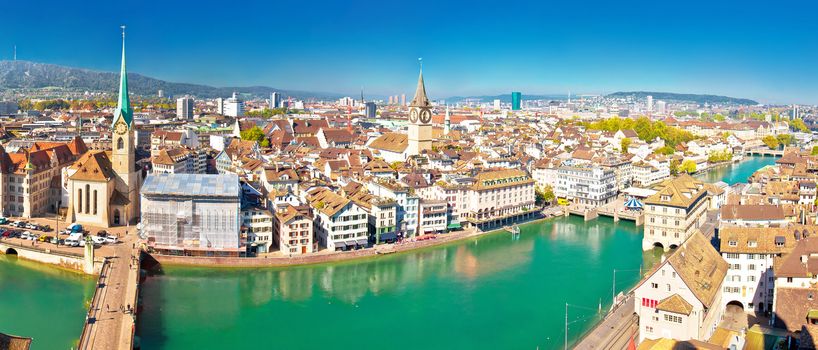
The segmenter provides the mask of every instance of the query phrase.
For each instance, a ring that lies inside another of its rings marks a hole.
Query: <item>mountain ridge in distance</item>
[[[0,60],[0,90],[7,89],[37,89],[54,87],[77,91],[100,91],[116,93],[118,91],[119,77],[119,72],[106,72],[37,62]],[[189,95],[202,98],[230,97],[234,91],[243,94],[248,94],[255,97],[269,98],[271,92],[280,92],[284,96],[299,99],[334,99],[342,97],[343,94],[280,89],[264,86],[230,87],[216,87],[200,84],[180,83],[167,81],[146,76],[136,73],[128,72],[129,91],[133,94],[147,96],[157,95],[158,90],[162,90],[166,96],[178,96]]]

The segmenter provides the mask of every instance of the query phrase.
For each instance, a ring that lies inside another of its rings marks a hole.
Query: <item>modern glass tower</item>
[[[520,110],[521,108],[521,103],[522,97],[521,92],[513,92],[511,93],[512,101],[512,110]]]

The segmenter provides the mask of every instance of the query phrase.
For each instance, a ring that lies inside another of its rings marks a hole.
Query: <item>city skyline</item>
[[[627,4],[585,3],[581,6],[562,3],[520,4],[516,12],[498,10],[497,6],[422,3],[409,7],[361,1],[350,4],[318,3],[308,10],[295,3],[254,4],[234,9],[232,22],[224,23],[217,3],[184,4],[169,10],[160,4],[92,3],[97,12],[77,7],[63,7],[50,0],[38,1],[38,12],[26,11],[32,4],[8,4],[13,15],[0,42],[0,59],[12,59],[15,44],[18,59],[114,72],[117,59],[111,55],[117,26],[128,24],[132,49],[131,71],[162,80],[220,86],[245,86],[262,85],[283,89],[354,94],[363,86],[368,94],[385,95],[411,91],[418,57],[424,57],[430,96],[436,99],[457,96],[491,95],[522,91],[523,95],[583,93],[602,94],[620,91],[656,91],[721,95],[754,99],[764,103],[813,103],[818,89],[808,82],[818,77],[811,63],[818,49],[810,37],[818,28],[807,16],[817,5],[794,2],[799,11],[787,6],[766,7],[760,12],[752,3],[720,4],[689,3],[685,8],[641,2]],[[765,20],[786,14],[787,22]],[[98,13],[118,14],[99,17]],[[708,32],[718,28],[718,35]]]

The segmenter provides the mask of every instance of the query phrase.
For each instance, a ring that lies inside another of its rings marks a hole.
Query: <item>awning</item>
[[[462,227],[460,223],[458,222],[456,223],[451,223],[446,227],[449,229],[458,229]]]
[[[346,248],[347,244],[344,242],[335,242],[335,247],[338,248],[342,248],[340,249]]]
[[[364,238],[360,238],[362,239],[359,239],[355,242],[360,246],[366,246],[368,243],[368,239]]]
[[[380,235],[380,240],[392,240],[397,238],[397,233],[395,232],[388,232]]]

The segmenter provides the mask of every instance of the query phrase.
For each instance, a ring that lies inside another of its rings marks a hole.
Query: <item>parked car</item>
[[[23,239],[30,240],[34,240],[35,238],[35,236],[29,231],[25,231],[21,234],[21,238]]]
[[[96,244],[103,244],[107,243],[106,239],[103,237],[95,236],[91,236],[92,241]]]
[[[27,223],[25,226],[25,228],[32,230],[39,230],[39,226],[37,224],[33,223]]]
[[[53,237],[45,235],[42,235],[38,237],[37,241],[42,242],[50,242]]]
[[[27,224],[27,223],[23,221],[19,221],[13,224],[13,226],[15,226],[19,228],[25,228]]]
[[[47,232],[51,231],[51,227],[48,225],[40,225],[39,228],[41,231],[46,232]]]
[[[97,234],[97,236],[103,237],[107,237],[108,235],[107,231],[103,230],[100,230]]]
[[[118,241],[117,237],[113,235],[111,235],[104,237],[106,242],[107,243],[114,244],[118,242]]]
[[[81,234],[72,234],[66,239],[65,240],[65,245],[73,247],[84,246],[85,241]]]
[[[4,217],[0,217],[0,224],[4,224],[3,225],[10,223],[9,222],[8,218]]]
[[[67,231],[68,230],[73,233],[74,232],[83,232],[83,228],[81,224],[73,223],[67,227]]]
[[[10,238],[11,236],[11,232],[10,230],[0,229],[0,236],[1,236],[5,238]]]

